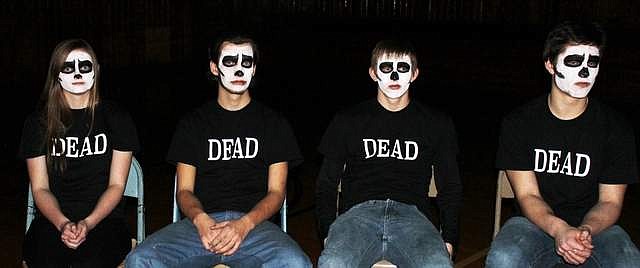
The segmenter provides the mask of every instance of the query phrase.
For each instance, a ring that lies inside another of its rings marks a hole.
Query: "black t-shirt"
[[[87,109],[71,109],[72,122],[63,137],[57,137],[51,153],[55,157],[65,158],[66,166],[63,172],[49,164],[49,187],[59,203],[62,212],[73,221],[81,220],[92,212],[97,202],[108,186],[112,154],[112,150],[136,152],[139,148],[139,144],[136,129],[132,119],[126,110],[112,102],[103,101],[96,106],[93,127]],[[44,138],[46,128],[44,119],[41,112],[34,112],[25,121],[18,156],[25,159],[47,155],[46,145]],[[110,213],[109,217],[124,217],[123,210],[124,201]]]
[[[271,164],[287,161],[290,168],[300,163],[302,159],[293,131],[287,121],[279,114],[255,100],[251,100],[249,104],[239,111],[227,111],[215,101],[211,101],[185,116],[179,123],[174,134],[167,158],[170,163],[183,163],[197,167],[194,192],[206,212],[210,213],[230,210],[244,212],[248,212],[266,195],[268,187],[268,169]]]
[[[586,111],[573,120],[561,120],[554,116],[549,109],[546,94],[515,110],[503,119],[496,163],[497,168],[507,170],[534,170],[541,195],[556,215],[573,226],[579,225],[587,212],[597,203],[599,194],[598,189],[599,184],[627,184],[634,183],[638,180],[634,133],[631,125],[609,107],[590,97]]]
[[[325,157],[325,161],[337,163],[334,167],[340,169],[346,162],[346,170],[338,173],[341,178],[341,189],[343,196],[344,210],[367,200],[384,200],[389,199],[415,205],[429,218],[428,188],[433,166],[438,193],[437,201],[440,208],[443,237],[445,241],[456,244],[458,236],[458,212],[461,202],[462,189],[457,160],[458,147],[454,126],[450,117],[413,101],[405,108],[396,112],[389,111],[380,105],[376,99],[371,99],[336,115],[326,131],[318,149]],[[335,216],[335,191],[338,179],[330,175],[326,177],[319,176],[317,205],[321,232],[325,232]]]

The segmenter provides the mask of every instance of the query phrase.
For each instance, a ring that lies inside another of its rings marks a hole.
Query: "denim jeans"
[[[492,243],[486,262],[486,267],[552,267],[556,265],[563,267],[564,261],[555,251],[555,239],[524,217],[513,217],[507,221]],[[640,267],[640,253],[625,231],[617,225],[613,225],[591,238],[593,246],[592,255],[580,266],[566,266],[569,267],[604,267],[608,268],[623,267]]]
[[[372,264],[382,259],[386,259],[399,267],[452,267],[448,252],[439,232],[428,219],[414,206],[391,200],[371,200],[356,205],[338,217],[330,227],[325,247],[321,254],[318,264],[320,268],[350,268],[363,267],[370,268]]]
[[[143,243],[139,245],[127,256],[125,267],[211,267],[216,264],[223,263],[231,267],[311,267],[312,265],[308,257],[293,240],[276,225],[268,221],[263,222],[250,231],[237,251],[232,256],[225,256],[212,253],[206,250],[203,246],[196,228],[189,219],[185,219],[169,225],[149,236]],[[208,214],[218,222],[241,218],[245,213],[229,211]]]

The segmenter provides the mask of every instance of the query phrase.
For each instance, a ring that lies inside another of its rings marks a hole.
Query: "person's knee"
[[[486,263],[486,268],[497,267],[521,267],[522,263],[526,263],[525,258],[526,260],[525,252],[523,252],[521,248],[511,245],[492,245],[492,246],[487,256]]]
[[[298,248],[286,248],[288,249],[279,250],[277,254],[275,254],[274,259],[279,260],[286,260],[286,265],[283,267],[312,267],[311,261],[307,255],[302,251]]]
[[[339,268],[346,267],[350,267],[350,263],[353,261],[353,257],[345,254],[340,254],[340,252],[330,251],[324,250],[318,261],[318,268],[332,268],[334,267]]]
[[[157,259],[155,255],[156,255],[152,247],[145,246],[143,243],[133,250],[128,254],[125,260],[125,267],[151,267],[152,263],[152,260]]]

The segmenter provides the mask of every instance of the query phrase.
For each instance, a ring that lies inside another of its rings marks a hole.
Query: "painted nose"
[[[395,81],[399,80],[399,76],[397,72],[394,71],[394,73],[393,71],[390,77],[391,80]]]
[[[81,79],[82,77],[82,75],[80,74],[75,74],[74,77],[74,79]]]
[[[580,78],[586,78],[590,75],[589,74],[588,68],[584,67],[583,67],[578,74]]]
[[[239,70],[235,72],[234,75],[240,77],[241,77],[245,74],[240,70]]]

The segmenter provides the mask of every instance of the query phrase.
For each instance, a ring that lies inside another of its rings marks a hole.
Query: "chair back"
[[[506,174],[505,170],[500,170],[498,174],[497,182],[496,199],[495,209],[494,228],[493,237],[495,237],[500,229],[501,222],[501,218],[502,198],[514,198],[514,194],[509,181]]]

